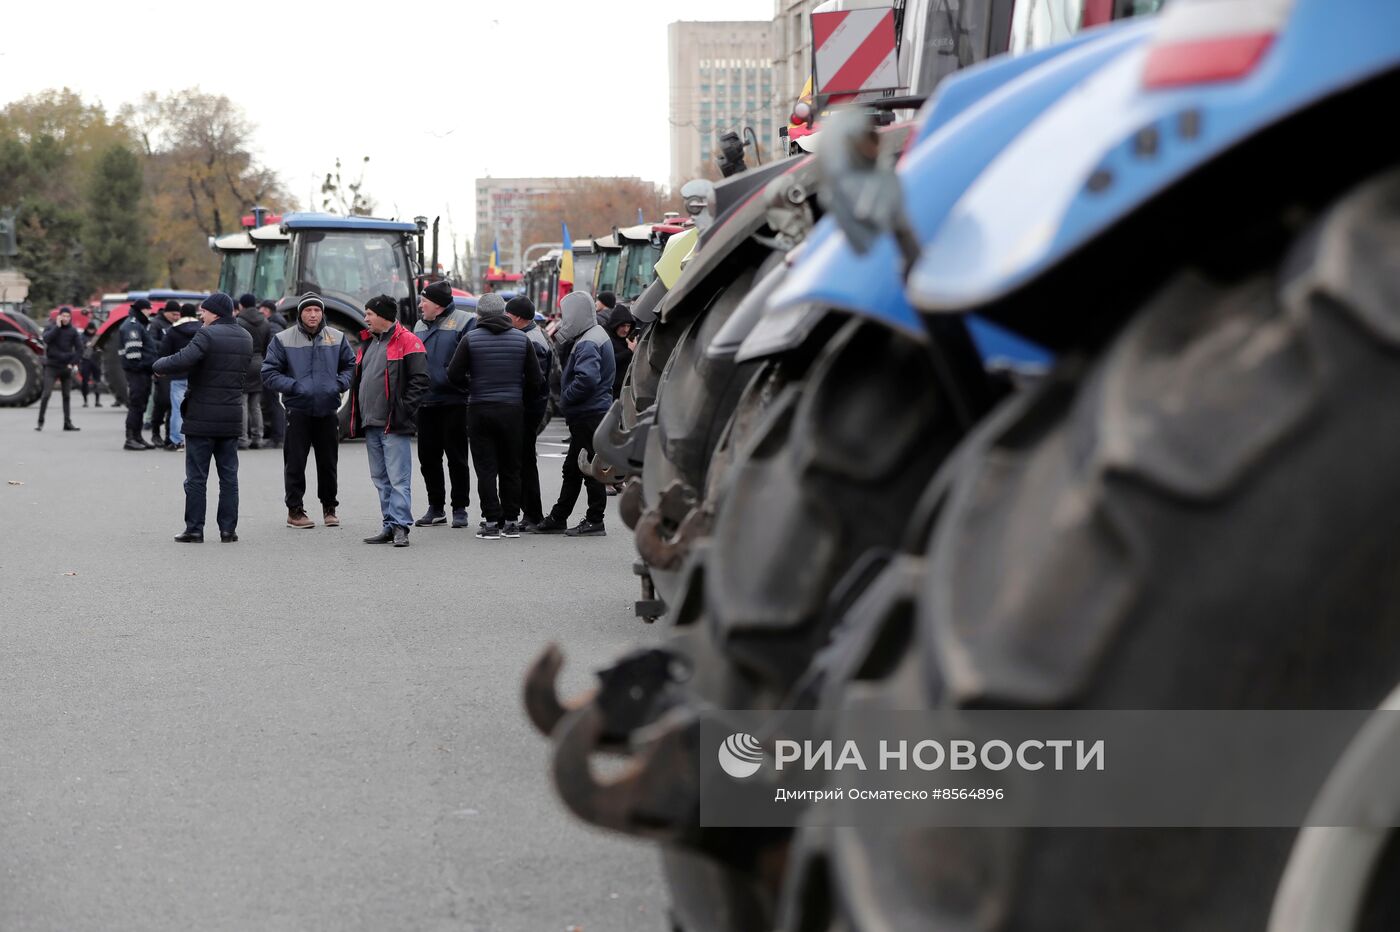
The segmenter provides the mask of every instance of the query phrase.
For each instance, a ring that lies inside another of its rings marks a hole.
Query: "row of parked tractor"
[[[1394,585],[1400,447],[1391,388],[1400,389],[1400,152],[1375,121],[1400,90],[1400,5],[1353,0],[1169,1],[898,3],[903,97],[836,108],[815,100],[816,126],[800,154],[692,191],[694,229],[671,236],[631,310],[646,326],[620,397],[596,435],[592,473],[626,481],[618,509],[636,537],[639,616],[662,627],[660,645],[619,658],[586,697],[557,695],[564,650],[551,644],[526,674],[525,708],[550,743],[560,797],[587,822],[658,843],[675,930],[1057,929],[1344,930],[1400,928],[1400,846],[1392,833],[1358,829],[959,829],[901,825],[831,827],[817,802],[798,828],[728,828],[701,823],[699,730],[736,710],[837,714],[856,709],[1370,709],[1400,705],[1400,592]],[[1352,750],[1322,792],[1359,794],[1400,818],[1400,788]]]

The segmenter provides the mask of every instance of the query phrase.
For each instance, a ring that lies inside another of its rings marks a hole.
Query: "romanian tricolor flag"
[[[488,274],[494,275],[499,273],[500,269],[498,239],[493,237],[493,243],[488,262]]]
[[[561,300],[574,289],[574,267],[571,238],[567,227],[567,223],[563,223],[562,254],[560,258],[558,295],[557,300]]]

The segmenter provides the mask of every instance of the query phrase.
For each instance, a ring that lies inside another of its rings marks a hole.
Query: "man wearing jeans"
[[[162,357],[177,354],[190,344],[202,325],[192,304],[181,305],[181,316],[174,325],[167,330],[163,336],[160,351]],[[176,378],[170,380],[169,386],[171,403],[170,424],[164,448],[170,451],[184,450],[182,406],[188,390],[188,378]]]
[[[365,437],[372,479],[379,494],[383,526],[380,534],[364,539],[368,543],[407,547],[411,513],[412,437],[414,433],[417,408],[429,385],[426,355],[422,342],[397,322],[398,304],[391,296],[381,294],[368,302],[365,309],[366,326],[351,382],[351,435]]]
[[[202,302],[199,313],[204,324],[186,347],[177,354],[158,359],[153,366],[156,374],[170,378],[188,377],[188,386],[183,423],[186,444],[185,531],[174,539],[182,543],[202,543],[206,509],[206,487],[211,456],[217,465],[220,485],[217,518],[222,542],[237,542],[238,494],[238,439],[242,424],[243,380],[253,352],[252,338],[235,322],[233,299],[218,291]]]

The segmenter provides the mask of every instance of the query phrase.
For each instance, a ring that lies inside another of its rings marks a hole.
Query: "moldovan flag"
[[[574,284],[574,268],[571,239],[566,223],[563,223],[562,252],[560,259],[558,297],[558,301],[572,291]]]
[[[493,243],[488,262],[488,273],[493,275],[499,273],[499,252],[498,239],[493,237]]]

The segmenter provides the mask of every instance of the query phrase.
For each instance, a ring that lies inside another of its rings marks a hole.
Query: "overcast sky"
[[[356,4],[291,1],[244,4],[169,2],[48,2],[6,3],[0,22],[0,106],[46,88],[70,87],[113,112],[147,91],[162,93],[192,86],[235,100],[256,126],[252,147],[262,161],[281,175],[304,207],[337,156],[352,169],[367,154],[366,190],[377,200],[380,216],[450,215],[459,238],[471,235],[477,176],[632,175],[665,184],[669,175],[666,24],[678,20],[771,19],[774,0],[543,0],[503,3],[424,1]]]

